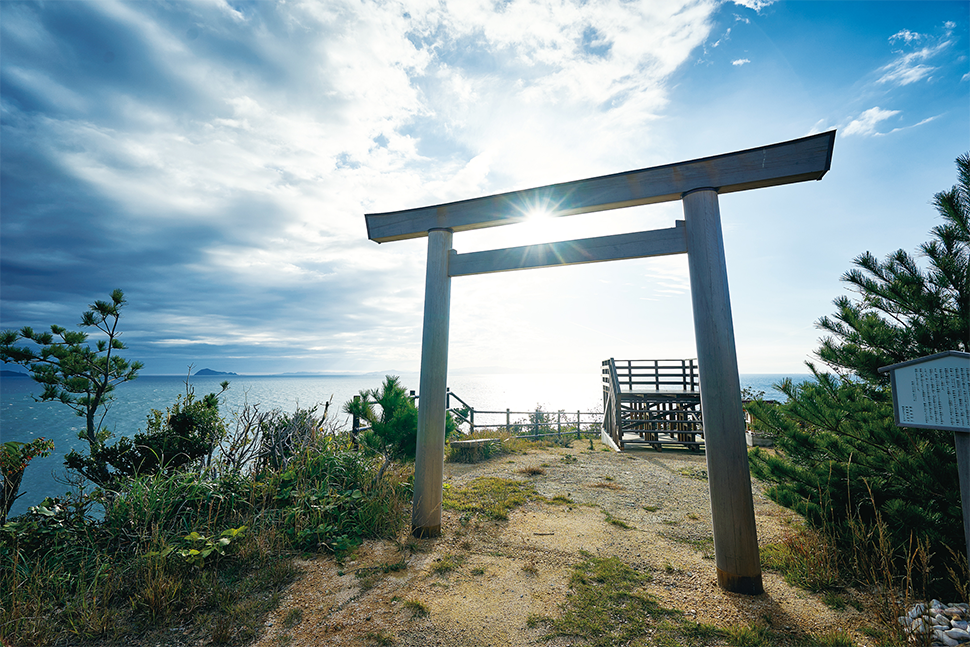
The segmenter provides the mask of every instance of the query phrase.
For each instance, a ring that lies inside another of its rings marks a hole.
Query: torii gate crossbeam
[[[835,138],[835,130],[799,139],[702,159],[416,209],[365,215],[369,238],[379,243],[425,236],[429,237],[426,283],[412,526],[414,536],[427,537],[440,535],[451,276],[466,275],[687,252],[701,392],[718,584],[728,591],[752,594],[763,592],[748,464],[736,353],[717,194],[821,179],[830,168]],[[683,201],[685,219],[669,229],[463,254],[452,250],[453,232],[516,223],[539,206],[557,217],[674,200]]]

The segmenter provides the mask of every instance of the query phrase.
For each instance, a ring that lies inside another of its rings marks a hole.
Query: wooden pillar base
[[[429,527],[416,527],[412,529],[412,535],[416,538],[420,539],[435,538],[441,536],[441,525]]]
[[[744,576],[732,575],[718,568],[717,573],[718,586],[724,590],[735,593],[750,595],[759,595],[764,593],[762,578],[760,573],[756,576]]]

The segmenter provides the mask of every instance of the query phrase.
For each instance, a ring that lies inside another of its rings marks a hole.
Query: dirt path
[[[585,439],[570,448],[548,448],[471,465],[445,463],[446,484],[458,488],[484,475],[528,481],[545,497],[566,495],[576,504],[566,506],[530,503],[513,511],[507,521],[480,521],[445,511],[442,537],[432,540],[368,543],[342,565],[327,556],[299,563],[304,575],[291,587],[283,604],[270,618],[257,647],[337,645],[366,645],[508,647],[572,645],[576,639],[542,640],[543,627],[528,628],[529,615],[554,615],[567,594],[570,567],[583,559],[582,551],[601,556],[617,556],[630,565],[651,571],[653,579],[648,589],[665,606],[683,611],[688,618],[722,627],[768,623],[776,631],[796,637],[848,627],[857,645],[866,645],[868,639],[858,631],[868,620],[851,606],[838,613],[826,607],[818,596],[790,587],[776,574],[764,573],[765,594],[754,598],[726,593],[716,587],[705,456],[684,451],[633,450],[619,455],[594,442],[593,452]],[[760,543],[779,541],[790,514],[761,496],[756,485],[755,506]]]

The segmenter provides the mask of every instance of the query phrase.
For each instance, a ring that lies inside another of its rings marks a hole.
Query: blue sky
[[[813,324],[845,289],[839,279],[858,254],[914,250],[938,220],[929,200],[955,182],[954,158],[970,149],[970,3],[958,2],[577,1],[557,0],[370,2],[17,2],[0,2],[0,328],[75,324],[88,304],[121,287],[129,301],[122,324],[130,358],[143,360],[147,374],[183,374],[189,365],[241,373],[418,371],[426,239],[377,244],[367,240],[363,214],[427,205],[726,153],[838,128],[832,170],[821,181],[721,196],[720,203],[741,373],[803,373],[821,334]],[[589,372],[605,358],[674,358],[695,356],[686,256],[677,256],[459,278],[452,281],[450,371]],[[679,202],[455,234],[458,252],[666,227],[683,217]]]

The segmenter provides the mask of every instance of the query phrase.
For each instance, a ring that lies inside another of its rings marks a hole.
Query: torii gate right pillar
[[[720,587],[728,591],[754,595],[762,593],[763,589],[746,444],[735,341],[717,193],[715,189],[699,189],[684,194],[683,199],[694,325],[699,369],[701,401],[711,501],[717,579]]]

